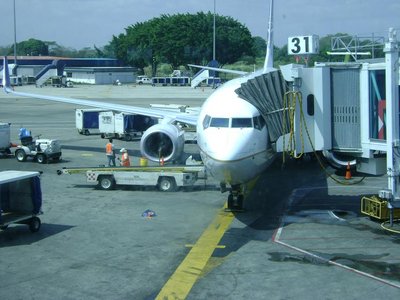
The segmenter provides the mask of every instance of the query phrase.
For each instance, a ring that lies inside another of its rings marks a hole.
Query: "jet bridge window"
[[[253,121],[254,127],[255,129],[260,130],[265,126],[265,122],[263,118],[264,117],[258,116],[254,117],[253,116]]]
[[[231,127],[234,128],[252,128],[253,126],[252,119],[250,118],[233,118]]]
[[[212,118],[211,120],[210,127],[229,127],[229,118]]]
[[[370,138],[374,139],[385,140],[386,138],[386,128],[385,124],[386,110],[385,77],[385,70],[373,70],[369,72],[369,92],[370,118],[369,130],[370,132]]]

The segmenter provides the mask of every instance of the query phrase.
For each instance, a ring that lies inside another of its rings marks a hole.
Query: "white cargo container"
[[[39,172],[23,171],[10,170],[0,172],[0,230],[6,230],[10,224],[26,224],[32,232],[36,232],[40,229],[41,223],[38,215],[42,213],[41,209],[42,205],[42,195],[39,175]]]
[[[158,119],[146,116],[135,114],[122,113],[118,113],[111,111],[106,112],[99,112],[99,128],[102,138],[112,138],[123,139],[129,141],[133,139],[134,137],[142,135],[144,131],[153,125],[158,123]]]
[[[11,147],[10,136],[10,124],[8,123],[0,123],[0,154],[11,154],[10,147]]]
[[[76,127],[80,135],[81,134],[88,135],[92,134],[96,134],[100,133],[99,126],[99,113],[104,112],[104,110],[102,109],[97,109],[93,108],[95,109],[76,109],[75,115],[76,117]]]
[[[102,138],[114,138],[115,136],[115,112],[111,111],[103,111],[105,112],[100,112],[98,117],[99,123],[99,129]]]

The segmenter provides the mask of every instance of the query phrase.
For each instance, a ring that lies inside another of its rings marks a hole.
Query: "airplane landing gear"
[[[243,211],[243,204],[244,196],[242,192],[241,187],[238,185],[234,186],[232,186],[232,188],[230,192],[229,193],[227,205],[227,210],[232,211]]]

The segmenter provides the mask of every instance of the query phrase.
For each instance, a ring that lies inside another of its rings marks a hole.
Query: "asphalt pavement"
[[[400,240],[398,235],[383,230],[379,223],[360,214],[360,199],[362,195],[374,194],[387,185],[387,176],[369,176],[356,185],[341,185],[327,177],[327,172],[342,181],[344,177],[331,169],[323,170],[315,159],[301,162],[291,161],[283,166],[280,159],[249,187],[244,212],[232,213],[223,210],[227,194],[221,194],[212,178],[192,188],[171,193],[161,193],[154,187],[119,187],[112,191],[98,190],[94,184],[87,184],[83,174],[58,176],[56,171],[64,167],[98,166],[107,163],[104,151],[105,141],[98,135],[80,136],[75,127],[75,107],[65,104],[18,98],[8,95],[0,94],[0,122],[11,122],[12,140],[16,142],[19,128],[25,127],[45,138],[58,138],[63,146],[62,160],[58,163],[41,164],[31,161],[20,163],[12,158],[0,158],[0,170],[33,170],[42,172],[43,207],[42,226],[39,232],[32,234],[25,225],[15,225],[0,233],[0,299],[280,299],[397,299],[400,295]],[[212,91],[208,88],[195,90],[183,87],[116,86],[77,86],[71,89],[22,87],[22,91],[27,91],[143,106],[153,103],[199,106]],[[133,164],[139,164],[139,143],[115,140],[116,149],[127,148],[133,158]],[[148,208],[157,214],[150,218],[142,215]],[[196,145],[188,145],[186,152],[197,153]],[[352,174],[354,183],[362,178],[361,174]]]

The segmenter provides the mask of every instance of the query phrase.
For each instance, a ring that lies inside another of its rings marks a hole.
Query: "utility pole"
[[[13,70],[13,75],[17,75],[17,54],[16,37],[16,0],[13,1],[14,15],[14,62],[15,66]]]
[[[216,0],[214,0],[214,7],[213,24],[213,61],[217,60],[216,59]]]

